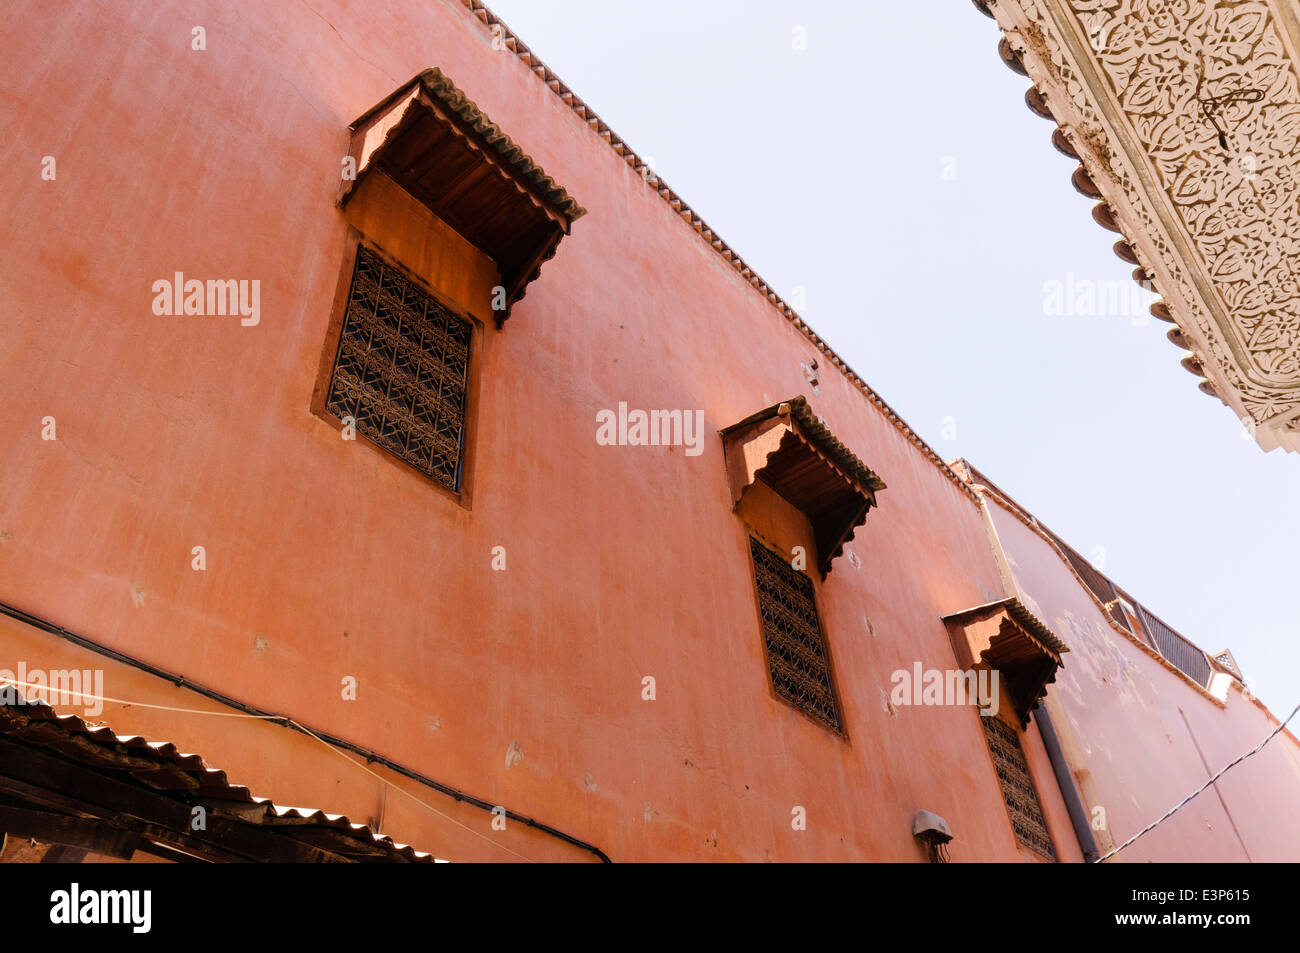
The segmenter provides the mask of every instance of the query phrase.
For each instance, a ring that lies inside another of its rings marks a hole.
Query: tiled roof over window
[[[472,102],[436,67],[422,72],[354,122],[350,154],[355,162],[355,177],[342,179],[339,204],[346,204],[369,173],[378,168],[496,263],[505,289],[504,308],[496,314],[498,326],[505,320],[513,303],[523,296],[526,286],[539,275],[542,263],[554,255],[560,240],[586,211]]]
[[[1022,724],[1027,723],[1029,712],[1051,683],[1062,663],[1061,655],[1069,650],[1052,631],[1015,598],[1008,598],[944,617],[959,667],[967,670],[981,664],[997,671],[1007,690],[1012,707]]]
[[[738,505],[748,487],[760,479],[807,516],[816,539],[818,566],[823,576],[829,572],[832,560],[841,554],[845,543],[852,539],[856,527],[865,521],[868,510],[876,504],[876,492],[885,489],[884,481],[840,441],[813,412],[801,395],[753,414],[722,431],[733,505]]]

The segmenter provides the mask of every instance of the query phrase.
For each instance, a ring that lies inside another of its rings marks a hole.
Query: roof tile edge
[[[678,195],[589,107],[548,67],[480,0],[460,0],[461,4],[485,26],[499,28],[499,42],[510,51],[559,99],[569,108],[620,157],[718,254],[739,273],[830,360],[904,436],[974,504],[979,505],[978,497],[960,477],[803,319],[705,223],[703,219]]]

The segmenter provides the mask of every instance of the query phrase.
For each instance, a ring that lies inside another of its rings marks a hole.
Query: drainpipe
[[[1052,765],[1059,789],[1065,802],[1077,840],[1084,856],[1085,863],[1095,863],[1101,854],[1091,829],[1090,820],[1072,776],[1051,718],[1041,699],[1033,710],[1035,721]]]

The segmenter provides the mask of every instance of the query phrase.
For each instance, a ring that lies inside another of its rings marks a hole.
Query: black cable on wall
[[[447,796],[491,813],[499,806],[431,778],[360,745],[308,726],[299,727],[287,717],[246,704],[222,693],[76,634],[62,627],[0,601],[0,613],[101,655],[150,674],[244,713],[257,716],[303,734],[313,735],[334,746],[354,753]],[[610,858],[596,846],[527,816],[505,809],[505,816],[593,854],[604,863],[611,863]]]

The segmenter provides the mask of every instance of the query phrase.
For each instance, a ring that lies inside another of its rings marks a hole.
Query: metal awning
[[[88,852],[125,860],[140,852],[178,862],[433,862],[434,858],[337,814],[278,805],[228,781],[225,772],[209,768],[198,755],[181,753],[172,743],[151,742],[139,736],[119,736],[106,726],[92,727],[75,715],[60,715],[44,703],[27,701],[18,689],[7,685],[0,700],[0,832],[10,838],[25,838],[51,847],[46,859],[79,860]]]

